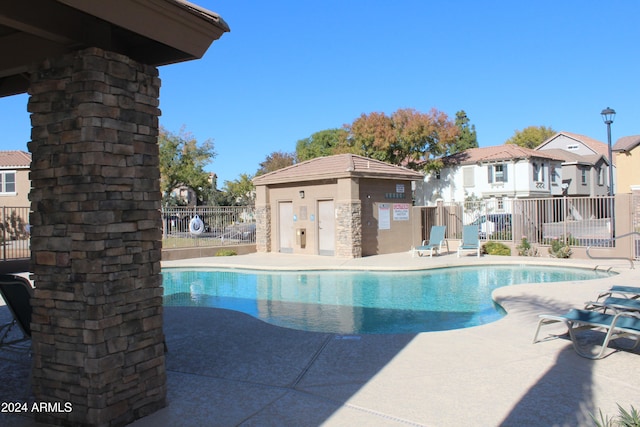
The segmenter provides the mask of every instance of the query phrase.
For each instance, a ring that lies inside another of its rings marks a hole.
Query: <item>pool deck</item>
[[[130,425],[136,427],[181,426],[484,426],[570,426],[593,425],[589,413],[617,415],[617,405],[640,408],[640,352],[617,351],[596,362],[578,356],[566,338],[531,344],[539,313],[565,313],[570,307],[579,307],[613,284],[640,285],[640,268],[630,269],[628,262],[613,261],[618,276],[588,281],[519,285],[494,290],[494,298],[509,314],[497,322],[467,329],[406,335],[341,335],[300,331],[272,326],[244,314],[223,309],[171,307],[165,308],[165,330],[167,345],[168,407]],[[595,268],[595,261],[516,257],[464,256],[459,259],[453,254],[415,259],[406,253],[346,260],[327,257],[275,254],[257,254],[163,262],[163,267],[214,267],[310,270],[308,269],[401,270],[460,265],[521,264],[529,262]],[[4,419],[19,427],[35,425],[31,419],[15,416]],[[588,341],[603,337],[599,333],[586,334]]]

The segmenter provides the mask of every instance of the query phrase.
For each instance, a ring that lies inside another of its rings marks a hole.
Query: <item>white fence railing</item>
[[[163,248],[214,246],[222,246],[255,243],[256,226],[255,221],[255,209],[251,206],[199,206],[195,207],[167,207],[162,209],[163,227]]]
[[[494,240],[518,243],[525,236],[531,243],[548,244],[554,239],[565,239],[573,246],[611,246],[612,230],[616,225],[612,219],[614,197],[577,198],[565,197],[563,198],[484,200],[455,203],[445,203],[439,206],[423,208],[423,232],[427,233],[431,225],[447,225],[447,238],[460,238],[463,225],[472,224],[478,225],[480,239],[485,240]]]

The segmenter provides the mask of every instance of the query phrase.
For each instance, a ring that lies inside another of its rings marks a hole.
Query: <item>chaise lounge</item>
[[[573,309],[563,315],[541,315],[533,341],[535,343],[546,340],[538,340],[539,333],[542,326],[563,321],[567,327],[574,348],[578,355],[591,359],[600,359],[604,356],[610,341],[618,338],[629,337],[635,339],[635,344],[629,349],[633,350],[640,345],[640,312],[624,310],[613,314],[608,314],[597,311]],[[601,329],[606,333],[599,352],[593,354],[586,351],[579,346],[576,331],[580,329]]]
[[[463,225],[462,239],[461,243],[457,251],[457,257],[460,257],[463,251],[475,251],[478,257],[480,257],[480,253],[479,230],[477,225]]]
[[[429,255],[431,258],[435,249],[437,254],[441,253],[443,245],[446,245],[447,251],[449,253],[449,248],[448,243],[445,238],[446,226],[432,226],[429,237],[429,242],[423,241],[421,246],[419,246],[413,249],[413,257],[417,252],[418,256],[422,256],[422,252],[429,251]]]

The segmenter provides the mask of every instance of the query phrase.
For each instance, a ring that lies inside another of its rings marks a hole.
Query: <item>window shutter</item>
[[[488,175],[488,183],[492,183],[493,181],[493,167],[492,165],[488,165],[487,167]]]
[[[509,166],[505,163],[504,165],[503,163],[503,182],[508,182],[508,172],[507,174],[508,169],[507,166]]]

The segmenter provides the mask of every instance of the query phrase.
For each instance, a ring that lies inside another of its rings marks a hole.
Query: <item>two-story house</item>
[[[30,203],[28,197],[31,185],[29,177],[29,173],[31,164],[31,154],[23,151],[0,151],[0,206],[13,207],[29,207]]]
[[[618,139],[613,148],[617,174],[616,186],[614,188],[615,194],[628,193],[640,194],[640,161],[640,135],[634,136],[628,136]]]
[[[561,195],[561,159],[551,154],[509,144],[504,145],[470,149],[443,158],[444,167],[437,173],[428,174],[425,178],[424,183],[416,189],[416,203],[428,206],[434,204],[439,199],[445,202],[462,202],[469,198],[484,199],[494,199],[499,210],[502,199],[527,198],[539,198]]]
[[[535,150],[542,151],[562,160],[562,195],[569,196],[588,196],[592,197],[608,195],[609,185],[609,172],[608,145],[587,136],[563,131],[557,133],[539,145]],[[614,171],[614,184],[615,182],[615,168]]]

